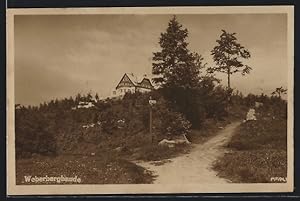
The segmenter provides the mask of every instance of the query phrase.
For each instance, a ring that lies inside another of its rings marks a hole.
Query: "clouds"
[[[44,16],[16,16],[15,21],[15,67],[16,77],[15,81],[16,93],[16,103],[27,104],[36,104],[57,97],[63,97],[92,90],[104,96],[109,95],[124,72],[132,72],[140,75],[151,72],[152,53],[159,49],[158,40],[161,32],[165,31],[171,15],[78,15]],[[241,91],[248,91],[247,86],[254,88],[262,87],[257,80],[263,80],[265,87],[276,88],[278,83],[273,81],[279,79],[283,86],[287,81],[286,32],[286,15],[273,15],[261,14],[257,15],[178,15],[178,19],[189,31],[189,37],[190,49],[198,52],[204,56],[206,62],[213,66],[210,51],[215,44],[215,40],[219,37],[221,28],[231,32],[237,32],[238,40],[252,52],[252,58],[248,61],[254,69],[247,79],[237,76],[233,76],[233,86],[239,86]]]

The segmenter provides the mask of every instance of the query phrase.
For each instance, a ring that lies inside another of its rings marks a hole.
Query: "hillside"
[[[273,98],[270,100],[266,99],[263,105],[256,109],[256,121],[247,121],[242,123],[235,132],[233,137],[226,147],[230,150],[214,164],[214,169],[218,171],[220,176],[230,180],[233,182],[250,183],[286,182],[287,172],[287,107],[286,102],[278,98]]]

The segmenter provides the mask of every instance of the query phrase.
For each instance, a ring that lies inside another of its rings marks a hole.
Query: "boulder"
[[[183,134],[182,137],[180,136],[174,139],[176,145],[177,144],[191,144],[191,142],[187,139],[186,135]]]
[[[250,108],[246,116],[246,121],[257,120],[255,114],[255,109]]]
[[[185,135],[183,135],[183,139],[178,139],[170,140],[164,139],[159,142],[158,145],[163,146],[168,146],[170,148],[175,147],[175,145],[184,144],[191,144],[191,142],[187,139]]]
[[[115,151],[120,152],[122,151],[122,147],[119,147],[115,148]]]
[[[166,146],[170,148],[174,147],[176,142],[174,140],[170,140],[165,139],[161,140],[158,144],[160,146]]]

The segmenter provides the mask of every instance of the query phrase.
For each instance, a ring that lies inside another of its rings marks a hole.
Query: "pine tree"
[[[205,67],[202,56],[189,50],[187,40],[188,34],[188,30],[181,25],[174,16],[169,22],[165,33],[161,33],[159,42],[162,51],[155,52],[153,57],[152,72],[155,76],[156,75],[153,81],[160,86],[164,96],[170,103],[172,108],[184,114],[185,117],[192,123],[194,127],[199,127],[199,123],[204,113],[201,110],[199,103],[199,93],[201,86],[201,81],[203,77],[201,74],[201,70]]]
[[[249,74],[252,69],[252,68],[247,65],[244,65],[240,59],[246,59],[250,58],[250,53],[247,49],[237,42],[236,33],[229,33],[224,30],[222,30],[222,34],[220,35],[220,39],[216,41],[218,45],[214,47],[211,53],[216,64],[216,66],[209,69],[210,72],[217,72],[226,73],[227,75],[227,83],[228,91],[231,91],[230,80],[232,74],[240,72],[243,75]]]
[[[274,89],[276,90],[271,93],[272,96],[276,96],[280,98],[282,98],[280,97],[284,94],[287,94],[287,89],[284,89],[281,85],[281,87]]]
[[[99,96],[98,93],[96,93],[95,98],[95,99],[98,103],[99,100]]]
[[[163,88],[174,87],[189,88],[193,88],[199,84],[200,76],[200,71],[204,66],[202,64],[203,58],[199,54],[190,52],[188,48],[187,49],[188,44],[186,40],[188,36],[188,30],[181,25],[177,20],[175,15],[170,21],[167,28],[166,32],[161,34],[159,41],[161,51],[154,53],[153,60],[153,66],[152,73],[157,76],[152,80]]]

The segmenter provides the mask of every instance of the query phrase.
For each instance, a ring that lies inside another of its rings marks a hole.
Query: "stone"
[[[120,152],[122,151],[122,147],[119,147],[115,148],[115,151]]]
[[[161,140],[158,144],[158,145],[163,146],[168,146],[172,144],[174,145],[176,142],[174,140],[170,140],[165,139]]]
[[[259,102],[255,102],[255,107],[258,108],[264,105],[262,104],[264,103]]]
[[[183,134],[184,139],[186,144],[191,144],[191,143],[187,138],[185,134]]]
[[[246,116],[246,121],[257,120],[255,114],[255,109],[251,108],[250,108]]]

